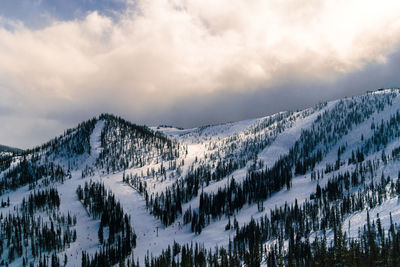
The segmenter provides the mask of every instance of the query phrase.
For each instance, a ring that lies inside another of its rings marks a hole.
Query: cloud
[[[371,64],[384,64],[400,43],[400,1],[344,0],[311,1],[307,0],[272,1],[256,0],[249,1],[237,0],[158,0],[152,1],[140,0],[135,2],[129,2],[126,10],[113,17],[94,11],[81,18],[66,20],[52,19],[49,24],[38,29],[33,29],[22,23],[0,23],[0,68],[0,109],[12,109],[15,117],[22,121],[29,117],[35,120],[62,120],[56,118],[66,118],[80,120],[102,111],[118,113],[138,122],[153,122],[162,119],[170,119],[181,106],[189,110],[194,106],[201,110],[207,103],[197,103],[200,99],[216,104],[229,101],[230,96],[241,96],[271,93],[284,82],[290,81],[315,84],[332,83]],[[183,125],[211,121],[209,113],[203,113],[203,119],[188,111],[196,121]],[[0,133],[0,140],[7,138]]]

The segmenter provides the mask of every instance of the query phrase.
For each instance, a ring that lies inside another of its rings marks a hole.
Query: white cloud
[[[84,20],[56,21],[44,28],[33,30],[26,26],[13,23],[13,30],[0,26],[0,86],[1,94],[0,107],[11,107],[32,116],[41,116],[61,110],[80,109],[100,103],[112,109],[142,116],[149,112],[165,112],[182,99],[192,95],[210,95],[227,90],[242,92],[271,87],[288,77],[324,81],[331,81],[342,75],[359,70],[371,62],[384,62],[388,54],[397,48],[400,38],[400,1],[346,0],[290,0],[286,1],[244,0],[138,0],[116,19],[100,15],[96,12],[89,13]]]

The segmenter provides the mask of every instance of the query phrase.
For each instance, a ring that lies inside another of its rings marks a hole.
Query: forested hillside
[[[21,153],[23,150],[16,148],[11,147],[3,145],[0,145],[0,153],[5,152],[17,153]]]
[[[111,114],[103,114],[85,122],[42,145],[25,151],[9,150],[0,155],[0,265],[22,266],[175,266],[396,266],[400,264],[400,233],[398,223],[400,216],[400,89],[383,89],[361,95],[318,104],[314,107],[299,111],[286,111],[261,118],[191,129],[174,128],[169,126],[150,127],[138,125]]]

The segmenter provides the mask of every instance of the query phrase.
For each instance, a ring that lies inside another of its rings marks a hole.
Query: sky
[[[323,101],[360,94],[374,89],[400,86],[400,1],[374,0],[122,0],[1,0],[0,6],[0,143],[25,149],[42,143],[83,121],[105,112],[119,115],[135,123],[150,125],[166,124],[186,128],[259,117],[285,110],[295,110],[312,106]]]

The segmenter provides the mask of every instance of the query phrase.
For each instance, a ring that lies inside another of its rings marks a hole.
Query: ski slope
[[[75,170],[71,170],[71,178],[53,185],[57,187],[61,200],[59,212],[75,214],[77,218],[77,240],[66,249],[58,253],[59,258],[63,258],[64,254],[68,254],[68,266],[80,266],[82,250],[92,255],[101,248],[98,239],[99,220],[92,219],[78,199],[76,192],[77,187],[89,180],[101,182],[113,192],[122,205],[125,212],[130,215],[133,228],[137,236],[137,245],[132,253],[142,264],[148,252],[155,256],[175,242],[182,244],[193,242],[202,243],[208,250],[220,246],[226,246],[235,234],[234,230],[224,230],[230,218],[224,216],[214,220],[202,230],[201,234],[196,234],[191,231],[190,224],[184,225],[182,215],[171,225],[166,227],[148,211],[144,196],[133,187],[122,181],[123,175],[135,175],[146,182],[148,193],[161,193],[180,179],[185,179],[185,175],[202,164],[213,164],[211,158],[216,155],[225,157],[242,155],[247,142],[254,142],[260,138],[269,137],[271,142],[257,153],[257,160],[263,163],[264,168],[273,166],[281,157],[286,155],[299,139],[303,131],[312,128],[317,118],[336,107],[341,100],[335,100],[318,107],[296,112],[284,112],[270,116],[242,121],[190,129],[180,129],[169,127],[151,127],[155,131],[159,131],[180,144],[182,153],[174,160],[178,163],[179,170],[168,169],[163,176],[156,171],[164,166],[169,162],[154,160],[143,165],[108,173],[95,165],[103,150],[101,136],[106,123],[100,119],[96,124],[90,136],[90,153],[78,156],[79,167]],[[317,184],[324,186],[332,175],[342,172],[354,170],[355,165],[346,163],[352,152],[362,147],[361,135],[365,139],[372,137],[371,124],[389,120],[400,108],[400,95],[397,90],[391,104],[374,112],[369,118],[356,125],[330,148],[321,161],[316,164],[315,170],[323,170],[327,164],[334,164],[337,158],[337,150],[344,145],[346,149],[342,154],[343,163],[338,171],[333,171],[317,181],[311,179],[311,172],[293,177],[290,190],[284,188],[263,202],[264,210],[260,212],[256,204],[246,205],[234,215],[240,226],[247,224],[252,218],[258,220],[265,215],[269,216],[271,210],[286,204],[291,205],[296,201],[300,204],[309,199],[311,194],[315,192]],[[379,218],[386,231],[390,225],[389,214],[396,223],[400,218],[400,201],[396,195],[370,211],[371,221]],[[218,181],[211,181],[209,185],[201,188],[205,193],[217,192],[219,188],[224,188],[233,179],[239,183],[243,181],[254,162],[250,159],[245,165]],[[365,225],[367,216],[367,207],[361,211],[347,216],[343,223],[343,231],[353,238],[357,238],[359,230]],[[10,199],[10,206],[0,208],[0,212],[5,215],[16,211],[23,198],[28,196],[31,191],[26,184],[14,191],[10,191],[2,195],[0,199]],[[400,165],[400,161],[390,158],[387,164],[381,166],[377,172],[379,177],[381,173],[396,181]],[[388,155],[395,148],[400,146],[400,139],[396,138],[388,143],[385,148],[367,155],[366,160],[379,160],[384,149]],[[199,194],[182,205],[183,212],[190,206],[195,211],[199,206]],[[393,90],[382,90],[370,94],[378,97],[393,93]],[[67,168],[69,162],[62,158],[55,158],[54,162]],[[82,179],[83,168],[93,168],[94,173]],[[16,157],[8,170],[14,168],[21,159]],[[23,262],[19,259],[12,262],[9,266],[20,266]],[[334,236],[331,231],[327,236],[330,242]],[[154,175],[148,175],[149,170],[156,170]],[[38,189],[45,185],[38,183]],[[2,171],[0,175],[4,175],[6,171]]]

